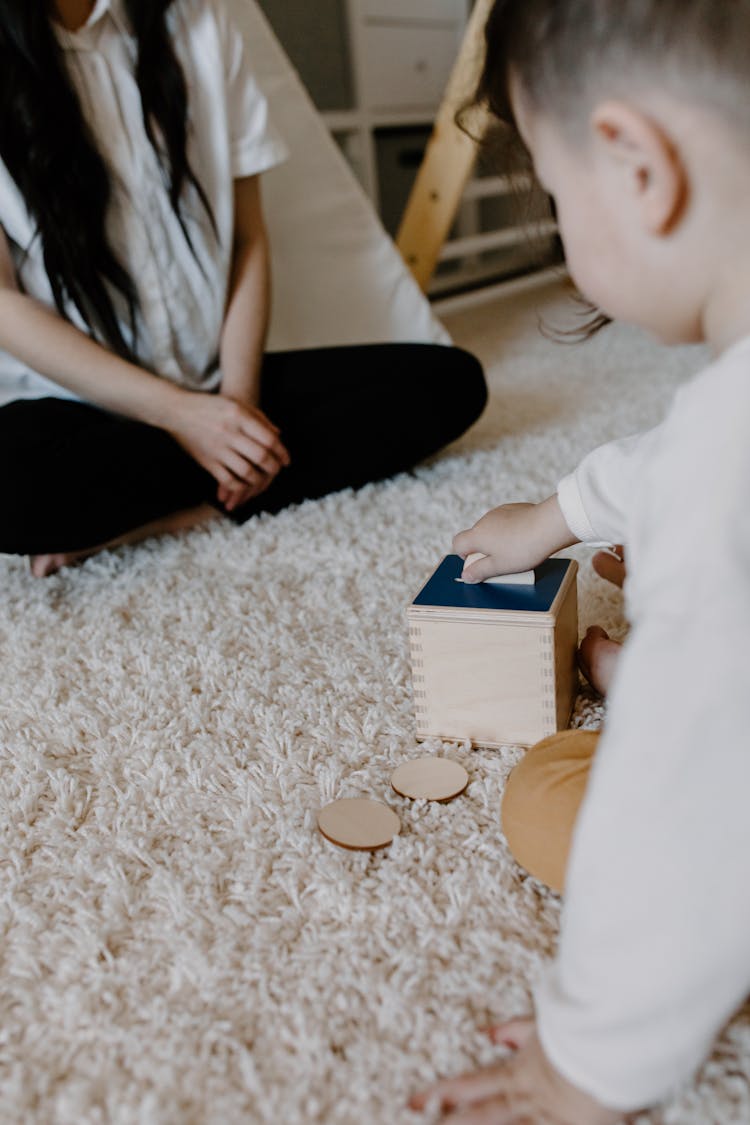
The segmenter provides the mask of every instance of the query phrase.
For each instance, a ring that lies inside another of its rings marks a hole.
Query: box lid
[[[549,613],[571,567],[576,565],[572,559],[549,559],[535,569],[535,584],[531,586],[507,585],[483,583],[477,584],[468,584],[457,581],[463,569],[463,560],[458,555],[449,555],[444,559],[411,604],[416,607],[436,607],[465,610],[515,611],[525,613]]]

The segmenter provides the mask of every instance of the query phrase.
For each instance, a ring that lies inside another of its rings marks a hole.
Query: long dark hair
[[[111,193],[110,177],[82,111],[80,101],[70,81],[52,24],[51,0],[0,0],[0,155],[26,203],[42,245],[44,262],[57,308],[64,315],[66,301],[72,301],[93,335],[100,337],[123,358],[135,358],[124,337],[113,302],[110,286],[126,300],[134,340],[138,296],[132,279],[108,243],[105,224]],[[173,208],[189,241],[180,203],[186,182],[194,186],[214,225],[209,203],[190,166],[187,155],[187,86],[169,35],[166,16],[174,0],[125,0],[125,7],[137,45],[136,80],[140,91],[145,130],[164,170]]]

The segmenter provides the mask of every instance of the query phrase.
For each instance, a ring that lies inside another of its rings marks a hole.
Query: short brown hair
[[[750,0],[495,0],[485,29],[486,56],[475,99],[503,121],[514,122],[508,87],[511,74],[515,74],[533,106],[569,119],[588,97],[637,81],[653,81],[707,104],[714,104],[750,130],[750,99],[747,92],[750,75]]]

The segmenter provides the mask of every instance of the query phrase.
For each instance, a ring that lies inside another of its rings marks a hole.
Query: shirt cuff
[[[590,1074],[583,1070],[567,1056],[565,1050],[560,1050],[554,1035],[550,1035],[544,1017],[544,1007],[539,988],[535,994],[536,1020],[536,1032],[544,1054],[554,1069],[573,1086],[609,1109],[620,1111],[624,1115],[642,1107],[650,1099],[634,1100],[630,1090],[624,1098],[613,1094],[612,1090],[607,1085],[592,1079]]]
[[[562,479],[559,484],[557,493],[559,505],[565,520],[571,532],[580,541],[584,543],[599,543],[601,539],[592,527],[585,510],[575,472]]]
[[[236,179],[260,174],[286,161],[289,156],[289,151],[285,143],[280,140],[270,140],[261,146],[251,141],[245,144],[241,142],[233,146],[231,153],[232,176]]]

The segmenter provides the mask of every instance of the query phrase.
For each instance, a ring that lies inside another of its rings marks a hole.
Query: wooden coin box
[[[578,687],[576,656],[578,636],[576,561],[552,558],[535,569],[535,585],[467,584],[457,581],[464,565],[460,557],[452,555],[443,560],[407,609],[418,740],[430,737],[471,742],[476,745],[495,747],[510,744],[531,745],[568,725]]]

